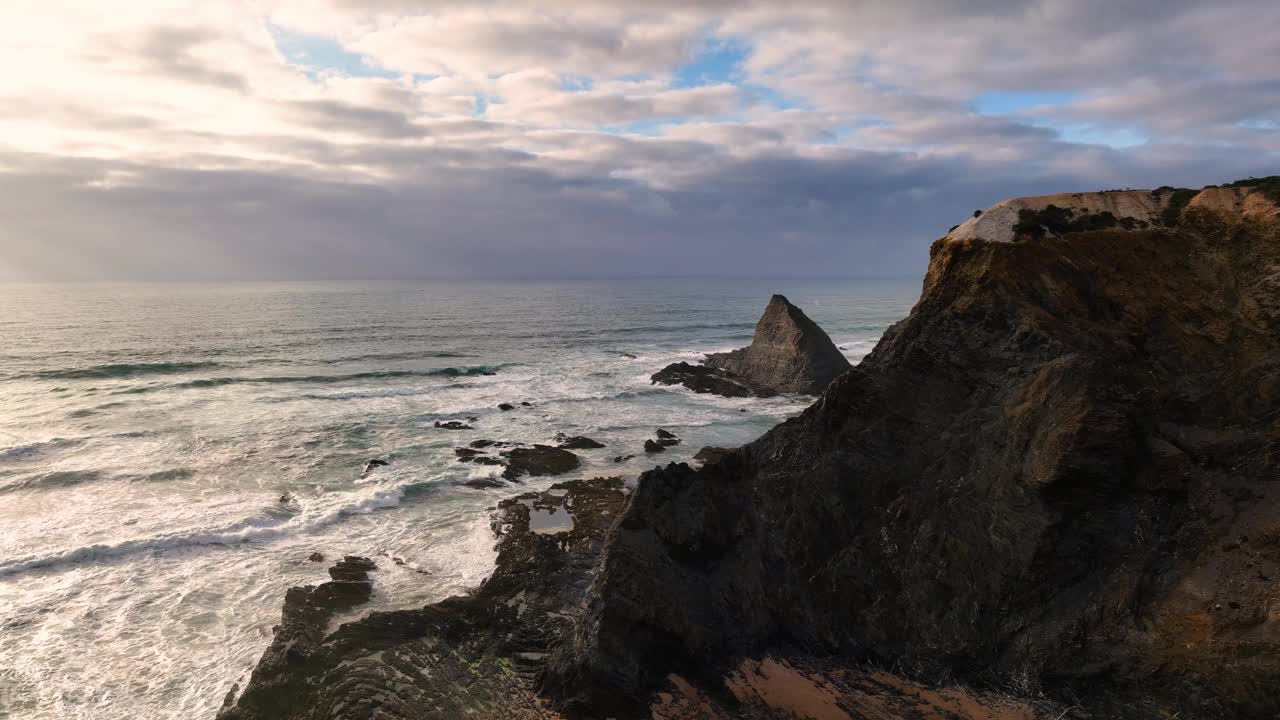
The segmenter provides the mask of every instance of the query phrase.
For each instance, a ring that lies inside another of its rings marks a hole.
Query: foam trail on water
[[[362,498],[311,514],[305,513],[289,517],[258,516],[241,520],[219,528],[208,528],[164,534],[112,543],[101,543],[45,555],[35,555],[0,563],[0,578],[31,570],[115,558],[143,552],[186,547],[234,545],[253,542],[268,542],[282,538],[315,531],[351,516],[397,506],[404,496],[407,487],[424,483],[415,482],[376,490]]]

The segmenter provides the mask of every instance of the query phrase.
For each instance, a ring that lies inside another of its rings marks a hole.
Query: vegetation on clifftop
[[[1110,212],[1076,214],[1075,210],[1051,204],[1040,210],[1023,209],[1019,211],[1019,218],[1013,227],[1015,235],[1034,237],[1042,237],[1048,232],[1057,235],[1073,232],[1112,229],[1118,227],[1124,229],[1140,229],[1149,226],[1146,221],[1128,217],[1118,218]]]

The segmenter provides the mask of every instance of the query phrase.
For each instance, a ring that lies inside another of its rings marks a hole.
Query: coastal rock
[[[464,486],[476,489],[490,489],[495,488],[504,487],[508,484],[495,478],[473,478],[467,480],[462,483]]]
[[[389,461],[375,458],[367,461],[364,465],[361,474],[360,478],[367,478],[376,468],[389,466]]]
[[[475,428],[461,421],[445,421],[447,422],[436,421],[433,426],[438,429],[455,430],[471,430]]]
[[[651,376],[651,384],[682,385],[698,394],[715,394],[727,397],[766,397],[775,393],[759,387],[727,370],[682,362],[678,362],[668,366]]]
[[[590,438],[582,436],[569,436],[563,433],[556,435],[555,439],[559,448],[568,449],[597,449],[605,447],[604,444]]]
[[[656,432],[657,443],[665,447],[669,447],[681,444],[682,440],[673,433],[664,429],[658,429]]]
[[[613,458],[613,463],[622,463],[632,459],[636,457],[636,455],[633,454],[629,455],[620,455]]]
[[[486,454],[483,451],[470,448],[455,448],[454,452],[459,462],[471,462],[477,458]]]
[[[696,453],[693,457],[693,461],[698,462],[705,466],[717,463],[735,451],[730,448],[726,448],[710,446],[705,446]]]
[[[580,459],[573,453],[563,449],[545,445],[535,445],[528,448],[516,448],[505,453],[507,467],[503,474],[506,479],[515,479],[523,475],[537,476],[558,475],[574,470],[580,466]]]
[[[725,353],[708,355],[704,363],[708,367],[727,370],[755,385],[777,392],[817,394],[821,392],[834,379],[850,369],[851,365],[822,329],[782,295],[774,294],[755,328],[752,343],[747,347]]]
[[[647,439],[644,444],[644,451],[647,453],[658,453],[665,452],[667,446],[652,439]]]
[[[309,585],[290,588],[286,593],[280,624],[273,627],[273,641],[264,653],[243,692],[232,706],[229,695],[219,718],[282,717],[293,698],[307,690],[305,677],[297,673],[323,652],[323,642],[327,625],[336,613],[343,612],[368,601],[372,593],[372,583],[367,574],[377,567],[369,558],[347,556],[329,570],[332,580],[316,586]],[[241,708],[253,708],[252,714],[246,716]]]
[[[475,717],[508,720],[552,720],[561,717],[536,696],[537,679],[555,641],[570,631],[609,530],[621,511],[626,496],[620,478],[599,478],[558,483],[544,493],[529,493],[501,502],[491,521],[499,549],[494,572],[475,592],[416,610],[374,612],[325,636],[324,628],[330,616],[306,604],[302,587],[288,591],[284,616],[288,632],[277,629],[276,638],[256,668],[242,696],[218,715],[222,720],[365,720],[372,717],[437,718]]]
[[[502,411],[510,411],[515,409],[514,405],[507,403],[502,403],[498,405],[498,409]]]
[[[738,659],[799,647],[852,667],[869,658],[885,666],[911,667],[916,677],[972,680],[1065,698],[1093,718],[1268,718],[1280,713],[1280,636],[1273,631],[1273,578],[1280,577],[1280,485],[1280,382],[1280,231],[1273,204],[1262,214],[1209,204],[1195,195],[1170,226],[1075,230],[1012,241],[956,232],[934,244],[921,298],[908,318],[892,327],[861,365],[833,382],[812,407],[722,460],[697,470],[675,464],[644,473],[611,540],[572,645],[558,650],[546,679],[546,691],[578,708],[642,707],[683,668],[730,674]],[[1234,188],[1221,205],[1248,206]]]

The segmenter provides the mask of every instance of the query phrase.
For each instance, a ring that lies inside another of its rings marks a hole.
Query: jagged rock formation
[[[970,680],[1044,691],[1073,701],[1076,717],[1274,717],[1280,710],[1280,612],[1272,598],[1280,568],[1280,343],[1280,232],[1274,203],[1249,189],[1219,188],[1184,197],[1176,214],[1157,192],[1144,228],[1126,211],[1135,194],[1076,195],[1081,216],[1107,206],[1116,222],[1101,230],[1048,232],[998,208],[1045,208],[1061,199],[1022,199],[990,209],[935,244],[921,299],[908,318],[893,327],[859,367],[833,383],[811,408],[727,457],[698,471],[676,464],[646,473],[612,537],[573,644],[560,647],[546,689],[573,707],[635,713],[675,672],[707,682],[760,652],[804,652],[851,662],[870,660],[910,669],[919,678]]]
[[[747,347],[728,352],[708,355],[701,367],[682,362],[670,365],[652,376],[652,383],[685,385],[696,392],[718,394],[730,397],[768,396],[781,392],[818,394],[835,378],[850,368],[850,364],[822,329],[783,296],[774,294],[757,324],[752,343]]]
[[[705,365],[730,371],[755,385],[779,392],[819,394],[833,380],[852,366],[823,330],[783,296],[774,294],[756,326],[752,342],[748,347],[725,353],[707,355]]]

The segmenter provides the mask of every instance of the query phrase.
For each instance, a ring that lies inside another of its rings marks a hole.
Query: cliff
[[[712,683],[738,659],[766,652],[793,653],[910,668],[913,676],[940,683],[955,678],[1049,694],[1101,717],[1271,717],[1280,710],[1280,617],[1272,597],[1280,568],[1280,242],[1274,202],[1250,188],[1219,188],[1170,201],[1173,191],[1080,194],[1008,201],[989,209],[934,244],[920,302],[856,369],[834,382],[812,407],[724,459],[697,471],[678,465],[646,473],[611,538],[574,643],[561,649],[548,687],[588,709],[632,698],[638,706],[674,672]]]
[[[630,498],[612,481],[581,481],[503,504],[494,520],[500,534],[498,569],[477,593],[411,612],[374,614],[307,645],[286,665],[263,664],[226,718],[484,717],[489,718],[963,718],[1262,718],[1280,714],[1280,611],[1273,598],[1280,567],[1280,315],[1280,207],[1261,189],[1237,187],[1066,195],[1008,201],[980,214],[935,243],[920,301],[859,366],[837,378],[804,413],[698,470],[676,463],[644,473]],[[530,530],[530,512],[556,507],[572,514],[571,528],[548,535]],[[289,626],[265,658],[288,658]]]

